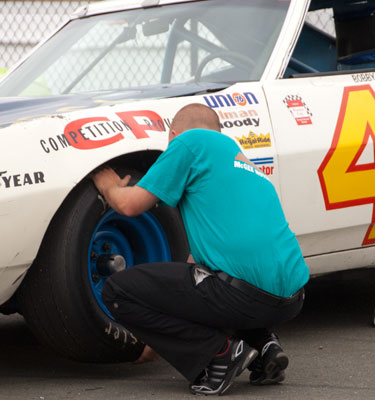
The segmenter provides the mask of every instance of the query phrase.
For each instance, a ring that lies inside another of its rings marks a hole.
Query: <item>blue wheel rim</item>
[[[96,300],[103,311],[111,318],[113,318],[104,304],[101,295],[102,290],[105,280],[111,275],[108,272],[104,273],[98,268],[97,263],[100,257],[111,255],[119,255],[123,257],[126,264],[125,268],[129,268],[134,265],[146,263],[165,261],[171,261],[169,242],[162,226],[154,215],[150,212],[146,212],[136,217],[129,217],[119,214],[110,209],[98,222],[92,235],[89,246],[88,255],[88,272],[90,285]]]

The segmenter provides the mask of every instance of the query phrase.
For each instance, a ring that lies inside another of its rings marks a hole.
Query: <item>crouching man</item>
[[[179,111],[172,122],[169,134],[169,146],[136,186],[128,187],[129,175],[122,179],[110,168],[102,170],[92,176],[96,187],[115,211],[128,216],[136,216],[151,208],[160,200],[170,206],[179,208],[186,230],[194,263],[164,262],[138,265],[113,275],[107,280],[103,290],[103,299],[113,316],[147,346],[139,361],[155,358],[155,351],[177,369],[189,382],[190,391],[195,394],[223,394],[246,367],[251,370],[250,381],[254,384],[276,383],[283,380],[288,360],[273,332],[274,327],[295,317],[301,310],[304,298],[303,287],[309,279],[309,273],[295,236],[289,228],[273,185],[244,155],[234,141],[220,132],[219,118],[213,110],[201,104],[190,104]]]

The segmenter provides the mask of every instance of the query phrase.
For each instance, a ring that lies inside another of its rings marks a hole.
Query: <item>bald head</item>
[[[173,120],[170,129],[170,140],[187,130],[199,128],[212,130],[221,131],[220,125],[220,121],[215,111],[209,107],[202,104],[197,103],[193,103],[183,107],[178,111]]]

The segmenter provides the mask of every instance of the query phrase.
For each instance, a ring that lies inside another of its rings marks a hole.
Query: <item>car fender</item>
[[[149,150],[163,152],[167,146],[169,126],[176,112],[186,104],[197,102],[210,106],[217,112],[222,123],[223,133],[232,138],[244,152],[246,156],[267,174],[277,188],[277,166],[274,157],[273,135],[270,123],[267,104],[260,84],[255,82],[248,84],[238,84],[215,94],[122,103],[103,103],[99,106],[75,111],[62,109],[46,116],[30,117],[25,121],[19,120],[0,130],[0,147],[9,149],[2,160],[0,172],[0,185],[1,232],[4,250],[1,256],[0,270],[6,271],[12,282],[17,282],[9,292],[9,283],[0,283],[0,305],[14,292],[21,281],[21,277],[34,260],[46,231],[54,215],[74,187],[96,168],[119,156]],[[252,134],[252,140],[257,139],[257,144],[247,143]],[[269,137],[268,141],[263,143],[262,139]],[[246,143],[241,144],[244,136]]]
[[[20,284],[20,278],[31,264],[35,258],[47,228],[55,213],[73,188],[94,169],[113,158],[135,152],[151,150],[163,151],[167,147],[168,125],[174,108],[169,105],[167,109],[162,106],[155,111],[156,102],[147,102],[134,105],[127,104],[99,107],[93,109],[45,116],[25,121],[19,121],[0,130],[0,147],[7,150],[2,156],[0,172],[0,226],[2,242],[2,249],[0,269],[0,304],[7,300]],[[167,106],[171,102],[164,102]]]

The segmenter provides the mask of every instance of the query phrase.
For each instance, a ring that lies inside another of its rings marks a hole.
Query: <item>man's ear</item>
[[[169,142],[170,142],[178,135],[176,130],[172,129],[170,129],[169,134]]]

